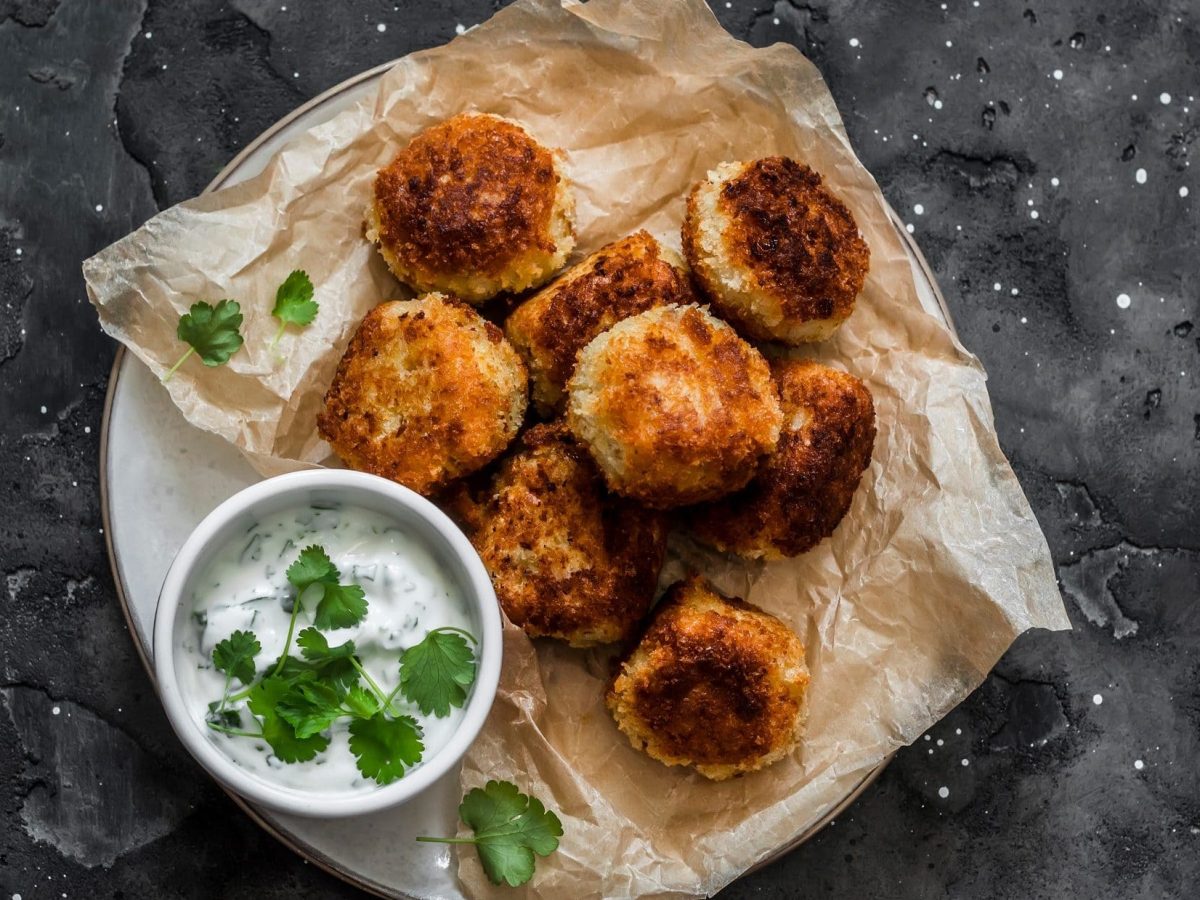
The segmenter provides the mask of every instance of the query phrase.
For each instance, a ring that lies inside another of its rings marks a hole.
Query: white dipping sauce
[[[193,612],[186,624],[176,665],[180,687],[191,714],[216,746],[240,766],[270,782],[311,792],[352,794],[373,791],[381,785],[359,773],[348,745],[348,719],[337,720],[329,731],[330,745],[309,762],[283,763],[263,739],[223,734],[204,724],[209,702],[221,699],[226,677],[212,666],[212,648],[236,630],[253,631],[263,648],[254,661],[259,674],[283,652],[295,590],[286,579],[286,570],[306,546],[321,545],[342,574],[339,582],[360,584],[368,602],[366,617],[356,626],[322,632],[332,646],[353,640],[363,667],[387,693],[399,683],[399,655],[435,628],[450,626],[475,633],[460,589],[424,543],[385,515],[348,504],[293,507],[265,518],[225,545],[196,579],[191,599]],[[431,758],[448,742],[465,713],[454,707],[446,718],[427,716],[397,693],[392,707],[417,720],[424,732],[422,762]],[[297,618],[295,634],[312,624],[314,608],[305,608]],[[253,718],[241,703],[243,726]],[[301,656],[293,638],[290,655]],[[243,688],[235,678],[231,694]]]

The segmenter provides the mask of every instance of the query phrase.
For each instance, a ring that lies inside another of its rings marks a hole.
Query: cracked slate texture
[[[987,366],[1000,438],[1048,536],[1075,631],[1022,637],[977,692],[895,762],[847,813],[796,853],[727,889],[727,897],[1185,897],[1200,879],[1200,513],[1200,302],[1197,298],[1196,227],[1190,157],[1200,126],[1193,95],[1200,93],[1200,8],[1182,0],[830,0],[808,3],[711,0],[723,25],[750,43],[793,42],[821,68],[838,102],[854,146],[931,261],[964,342]],[[0,509],[0,897],[297,898],[357,896],[259,831],[193,764],[170,733],[117,607],[101,534],[97,454],[104,392],[113,351],[86,302],[78,263],[164,207],[193,195],[249,140],[304,100],[368,66],[445,41],[502,5],[476,0],[316,3],[309,0],[0,0]]]

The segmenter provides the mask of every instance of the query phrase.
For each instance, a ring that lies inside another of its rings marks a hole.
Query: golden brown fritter
[[[527,377],[521,360],[497,326],[482,319],[473,309],[436,293],[410,301],[392,301],[376,307],[363,319],[340,362],[317,422],[320,433],[349,467],[387,477],[426,495],[434,492],[453,479],[478,469],[502,452],[519,430],[527,404]]]
[[[864,383],[854,376],[809,360],[773,360],[770,367],[780,393],[785,422],[777,449],[766,461],[752,482],[741,492],[689,511],[690,528],[703,543],[748,557],[774,559],[799,555],[831,535],[849,508],[863,472],[870,463],[876,431],[873,398]]]
[[[505,333],[524,358],[531,374],[533,399],[540,414],[548,416],[562,409],[566,382],[573,373],[578,352],[595,337],[623,319],[662,304],[687,304],[696,299],[681,261],[644,230],[603,247],[518,307],[506,321]]]
[[[775,448],[783,417],[766,360],[727,325],[696,306],[663,306],[626,319],[592,340],[579,355],[577,368],[568,385],[568,422],[574,434],[587,446],[611,489],[660,510],[714,498],[742,488],[751,479],[761,458]]]
[[[366,213],[366,237],[377,245],[395,276],[419,291],[444,291],[471,302],[481,302],[503,291],[521,291],[542,283],[563,265],[574,244],[573,225],[574,199],[555,153],[541,146],[517,124],[492,115],[461,114],[421,132],[376,176],[373,199]]]
[[[717,781],[760,769],[786,756],[798,742],[806,718],[808,677],[803,642],[782,621],[739,599],[724,599],[701,577],[693,577],[672,586],[658,606],[643,637],[619,667],[606,696],[607,707],[633,746],[666,765],[691,766],[706,777]]]
[[[747,163],[723,163],[690,193],[682,235],[685,255],[701,287],[719,313],[749,337],[795,344],[828,338],[851,313],[869,267],[869,250],[848,207],[823,186],[820,174],[787,157],[770,157]]]
[[[632,634],[650,606],[665,553],[667,527],[664,516],[609,494],[586,451],[576,444],[563,424],[537,425],[522,436],[521,448],[505,460],[482,504],[462,519],[475,526],[468,532],[492,578],[499,601],[508,617],[533,637],[554,637],[579,647],[624,640]]]

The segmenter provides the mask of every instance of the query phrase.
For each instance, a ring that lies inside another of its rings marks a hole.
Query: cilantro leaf
[[[297,270],[291,273],[279,287],[276,294],[276,302],[271,314],[280,321],[280,326],[272,342],[272,348],[277,344],[288,324],[303,326],[310,324],[318,313],[319,305],[312,299],[314,292],[312,283],[305,271]]]
[[[177,337],[191,347],[161,379],[166,382],[192,353],[198,353],[204,365],[212,367],[224,364],[244,343],[239,330],[243,320],[239,302],[223,298],[214,306],[204,301],[200,301],[192,305],[189,312],[181,316],[177,328]]]
[[[416,704],[422,713],[444,717],[448,715],[451,707],[461,707],[466,700],[467,690],[475,679],[476,670],[474,654],[463,635],[475,641],[474,637],[457,629],[446,628],[431,630],[421,642],[405,650],[401,658],[400,689],[405,698]]]
[[[277,661],[273,674],[289,682],[322,680],[328,683],[344,688],[348,687],[359,679],[352,657],[332,657],[316,661],[307,661],[293,656],[289,656]]]
[[[301,593],[313,583],[336,584],[340,576],[339,570],[332,562],[324,548],[318,545],[312,545],[302,550],[298,558],[287,569],[286,576],[289,582]]]
[[[329,739],[317,734],[305,737],[299,736],[292,724],[282,717],[276,709],[293,686],[290,680],[273,675],[258,683],[250,692],[247,703],[252,713],[261,718],[263,737],[271,747],[277,757],[285,763],[308,761],[329,746]]]
[[[323,634],[315,628],[311,627],[302,630],[297,637],[296,641],[305,659],[314,662],[327,662],[351,657],[355,655],[356,649],[353,641],[348,641],[332,648]]]
[[[302,682],[295,685],[280,699],[276,709],[280,717],[293,727],[296,737],[302,739],[308,738],[325,730],[345,714],[342,708],[343,695],[335,685],[322,682]]]
[[[361,685],[355,684],[348,691],[344,700],[344,706],[351,715],[360,718],[371,718],[381,709],[378,699]]]
[[[315,611],[314,624],[317,629],[326,630],[350,627],[360,622],[365,615],[368,605],[362,588],[357,585],[339,585],[340,573],[322,546],[313,545],[304,549],[286,572],[289,581],[298,591],[296,603],[313,584],[320,584],[323,589]]]
[[[327,630],[351,627],[359,623],[366,614],[368,604],[362,586],[354,585],[325,584],[323,596],[317,607],[314,618],[315,628]]]
[[[255,673],[254,659],[262,648],[253,632],[237,630],[215,645],[212,652],[213,663],[217,670],[248,685],[254,679]]]
[[[357,767],[362,774],[383,785],[403,777],[405,767],[411,767],[419,761],[424,749],[421,729],[414,718],[407,716],[389,718],[380,713],[368,718],[355,718],[349,726],[350,735],[349,746],[357,761]]]
[[[492,884],[517,886],[526,882],[532,877],[535,867],[535,854],[544,857],[555,850],[563,833],[561,821],[538,800],[522,793],[510,782],[492,780],[482,788],[473,789],[465,795],[459,809],[460,818],[475,832],[472,839],[418,837],[417,841],[443,843],[472,843],[476,845],[484,870]]]

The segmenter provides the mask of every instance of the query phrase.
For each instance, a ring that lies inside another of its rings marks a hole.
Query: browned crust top
[[[500,603],[510,619],[533,636],[553,636],[581,642],[584,635],[601,635],[604,642],[628,638],[650,606],[666,548],[666,522],[663,516],[609,494],[587,452],[573,440],[563,423],[535,426],[522,436],[520,449],[505,460],[476,519],[472,539],[492,578]]]
[[[781,299],[784,315],[801,321],[848,317],[865,280],[871,254],[848,207],[823,186],[821,176],[810,168],[787,157],[777,156],[756,160],[722,186],[719,204],[731,221],[723,236],[732,257],[752,273],[761,286]]]
[[[377,176],[374,187],[381,243],[409,265],[428,276],[468,273],[495,276],[529,250],[556,251],[549,227],[559,181],[552,154],[518,126],[494,116],[462,114],[422,131]]]
[[[395,301],[378,305],[363,318],[339,364],[318,419],[318,430],[348,466],[386,477],[426,494],[454,478],[475,470],[499,454],[515,434],[524,410],[524,366],[497,326],[486,321],[464,304],[429,295],[417,303]]]
[[[595,337],[621,320],[664,304],[689,304],[696,300],[687,275],[661,257],[659,244],[650,234],[643,230],[604,246],[519,307],[506,322],[506,330],[517,345],[528,344],[533,350],[533,361],[542,376],[561,391],[574,371],[577,353]],[[522,340],[515,340],[514,330],[520,334]]]
[[[680,496],[679,481],[688,471],[709,473],[700,487],[706,497],[719,496],[747,483],[760,457],[774,449],[780,411],[764,358],[730,328],[718,327],[709,316],[696,307],[684,307],[677,320],[655,324],[636,337],[615,339],[608,345],[607,371],[594,414],[626,452],[625,472],[614,487],[655,507],[666,508],[705,498]]]
[[[748,765],[793,740],[801,711],[806,674],[791,683],[780,676],[784,668],[801,666],[805,655],[799,638],[778,619],[739,599],[724,599],[702,578],[694,577],[672,585],[656,609],[652,621],[634,652],[644,660],[638,667],[623,666],[626,706],[653,735],[656,755],[688,759],[691,765]]]
[[[735,552],[768,551],[768,555],[796,556],[831,535],[849,508],[863,472],[870,463],[876,432],[873,399],[865,384],[856,377],[811,360],[772,360],[772,373],[780,392],[785,424],[776,451],[768,457],[756,477],[743,491],[693,510],[690,520],[696,535],[708,543]],[[788,426],[800,410],[807,412],[807,421],[799,430]]]

